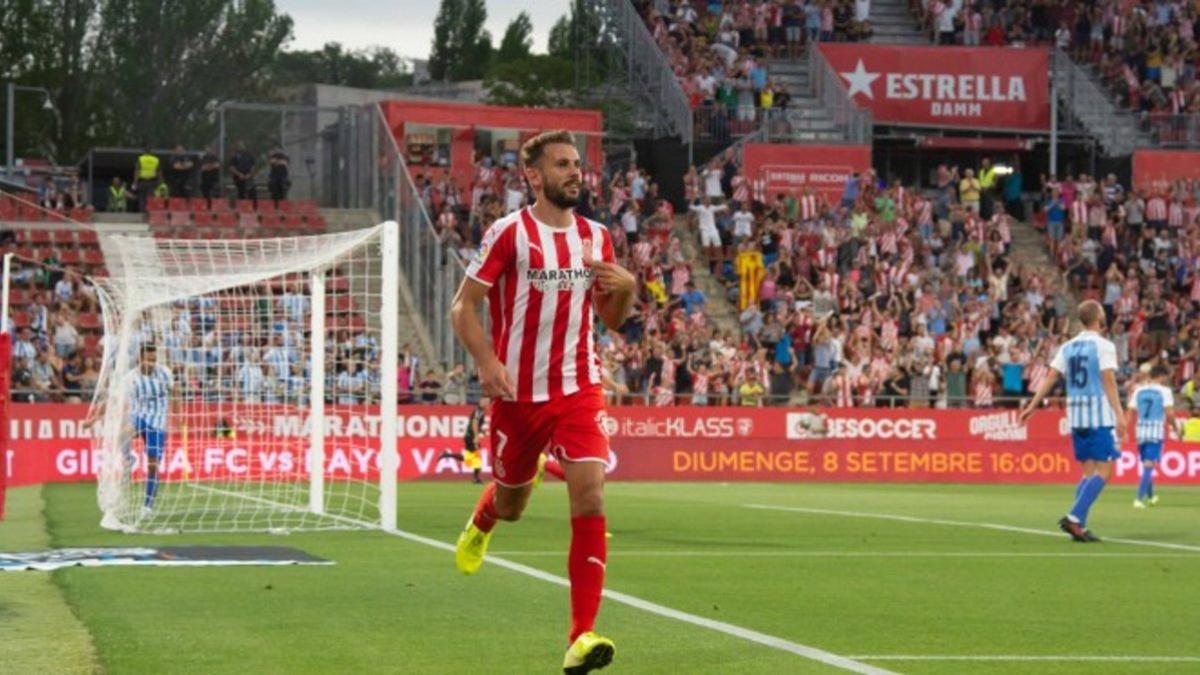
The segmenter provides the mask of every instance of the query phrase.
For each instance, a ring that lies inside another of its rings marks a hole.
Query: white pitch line
[[[979,528],[1044,536],[1061,537],[1066,536],[1059,532],[1000,524],[935,519],[889,514],[796,507],[754,504],[742,504],[747,508],[823,515],[875,519],[914,523]],[[1200,552],[1200,546],[1120,538],[1104,537],[1102,541],[1107,542],[1195,552]]]
[[[608,557],[698,557],[702,558],[775,557],[789,557],[906,558],[944,557],[949,558],[1144,558],[1158,560],[1172,558],[1194,559],[1200,556],[1188,554],[1125,553],[1119,552],[1024,552],[910,551],[804,551],[800,550],[784,551],[694,551],[684,550],[674,551],[632,550],[626,551],[609,549]],[[494,553],[499,556],[522,557],[550,557],[567,555],[568,551],[533,550],[527,551],[512,550]]]
[[[603,596],[609,600],[630,606],[656,615],[705,628],[842,669],[867,675],[894,675],[890,671],[813,647],[797,643],[725,622],[714,620],[677,610],[610,589],[604,589]],[[453,553],[457,547],[451,544],[406,531],[377,528],[373,523],[343,516],[323,514],[327,517],[371,529],[378,529],[384,533]],[[569,588],[570,580],[525,565],[489,555],[485,558],[490,564],[501,567],[550,583]],[[290,510],[306,512],[306,509],[290,505],[284,505],[268,500],[210,487],[190,484],[193,487]]]
[[[1060,662],[1068,661],[1087,662],[1151,662],[1174,663],[1200,663],[1200,656],[1138,656],[1072,655],[855,655],[846,658],[862,660],[887,661],[946,661],[1049,662],[1053,661]]]

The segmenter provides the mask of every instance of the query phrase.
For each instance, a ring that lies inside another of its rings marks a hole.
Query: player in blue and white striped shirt
[[[1069,513],[1059,521],[1059,527],[1076,541],[1087,542],[1100,541],[1086,526],[1088,513],[1112,474],[1112,461],[1121,456],[1116,441],[1126,436],[1126,421],[1117,390],[1116,379],[1118,362],[1115,344],[1101,336],[1106,320],[1103,307],[1093,299],[1080,304],[1078,311],[1083,330],[1061,347],[1051,363],[1051,370],[1039,390],[1022,411],[1020,417],[1024,424],[1062,377],[1067,391],[1067,411],[1075,457],[1082,465],[1084,477],[1077,487],[1075,501]]]
[[[1165,384],[1169,376],[1167,369],[1159,364],[1151,373],[1151,380],[1136,387],[1130,397],[1128,408],[1136,414],[1135,437],[1143,469],[1136,497],[1133,504],[1136,509],[1159,503],[1153,489],[1153,476],[1156,464],[1161,456],[1167,422],[1171,421],[1173,431],[1178,435],[1174,410],[1173,393]]]
[[[165,449],[170,395],[174,380],[169,369],[157,363],[157,351],[154,344],[146,344],[141,348],[138,370],[133,373],[130,383],[130,409],[135,431],[142,440],[147,459],[147,477],[144,510],[150,510],[154,505],[158,484],[158,465]]]

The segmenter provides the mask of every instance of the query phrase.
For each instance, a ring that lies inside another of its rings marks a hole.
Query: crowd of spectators
[[[771,2],[744,0],[737,2],[703,2],[657,0],[635,4],[683,90],[691,107],[697,110],[700,131],[746,127],[764,119],[781,120],[773,112],[787,109],[793,95],[786,86],[771,75],[768,63],[771,58],[797,58],[807,46],[820,41],[859,41],[871,37],[870,0],[787,0]]]
[[[1197,81],[1200,52],[1196,37],[1200,34],[1200,11],[1194,3],[1162,0],[1127,2],[1104,0],[1093,2],[1034,0],[1012,0],[1005,2],[950,0],[922,0],[913,7],[932,41],[942,44],[1001,46],[1054,45],[1081,63],[1092,65],[1120,103],[1142,113],[1145,126],[1163,142],[1200,142],[1200,126],[1194,115],[1200,111],[1200,85]]]
[[[94,289],[74,271],[61,271],[51,268],[31,266],[14,270],[11,282],[14,289],[24,289],[30,301],[25,306],[12,306],[12,315],[21,315],[23,325],[19,327],[10,315],[6,329],[12,338],[11,385],[13,400],[23,402],[84,402],[89,400],[99,375],[100,351],[97,340],[86,341],[82,333],[80,315],[96,313],[99,308]]]
[[[1139,363],[1162,364],[1171,371],[1177,385],[1193,377],[1200,354],[1200,179],[1126,189],[1111,175],[1099,181],[1082,174],[1078,179],[1043,179],[1044,227],[1057,261],[1077,295],[1097,299],[1104,305],[1120,360],[1127,368]]]

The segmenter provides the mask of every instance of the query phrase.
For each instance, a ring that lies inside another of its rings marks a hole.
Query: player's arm
[[[602,239],[599,256],[586,262],[593,271],[598,289],[595,295],[595,309],[606,327],[613,331],[618,331],[629,314],[635,298],[636,280],[632,273],[616,263],[611,241],[605,230]]]
[[[1115,422],[1115,427],[1117,438],[1123,441],[1125,439],[1127,428],[1126,419],[1123,407],[1121,405],[1116,380],[1116,373],[1115,369],[1102,369],[1101,374],[1102,384],[1108,401],[1114,412]]]
[[[626,385],[616,382],[605,370],[601,369],[602,389],[618,394],[625,395],[629,393],[629,389]]]
[[[507,370],[496,355],[486,336],[484,328],[478,316],[478,311],[489,290],[488,286],[470,277],[465,277],[455,296],[451,310],[451,322],[456,335],[472,356],[479,368],[480,383],[485,393],[492,397],[516,399],[516,389]]]
[[[1038,408],[1044,399],[1046,398],[1056,385],[1060,376],[1060,372],[1056,367],[1051,367],[1041,386],[1034,396],[1026,405],[1020,414],[1019,419],[1022,424],[1026,423],[1031,416]]]

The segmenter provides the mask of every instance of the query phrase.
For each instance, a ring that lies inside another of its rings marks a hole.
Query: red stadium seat
[[[221,227],[235,227],[237,224],[237,217],[234,213],[227,211],[223,212],[217,213],[217,225]]]
[[[277,210],[282,213],[287,214],[293,213],[297,210],[295,201],[285,200],[280,200],[277,205]]]
[[[92,266],[102,266],[104,263],[104,256],[101,250],[94,249],[84,251],[84,260],[87,265]]]
[[[213,199],[210,205],[210,210],[217,213],[228,212],[232,210],[229,201],[222,197],[220,198]]]
[[[256,210],[254,200],[244,199],[238,199],[236,202],[236,210],[241,213],[252,213]]]
[[[94,231],[89,229],[87,230],[83,230],[77,233],[77,239],[82,246],[94,246],[98,245],[99,241],[97,233]]]
[[[321,233],[326,230],[326,221],[322,216],[316,215],[311,215],[306,218],[306,229],[310,232]]]
[[[188,203],[188,208],[194,212],[200,212],[209,211],[210,208],[208,200],[202,197],[192,197]]]
[[[273,214],[277,212],[276,206],[274,201],[269,199],[262,199],[257,202],[257,209],[260,213],[267,214]]]
[[[75,221],[83,223],[92,222],[94,214],[92,208],[88,207],[76,207],[70,211],[70,218]]]
[[[153,210],[148,212],[148,223],[152,226],[166,226],[170,224],[169,215],[167,211],[159,210]]]
[[[295,213],[286,213],[284,216],[284,226],[290,230],[303,230],[305,226],[304,218],[299,214]]]
[[[49,245],[52,240],[50,232],[46,230],[38,229],[28,230],[28,236],[25,241],[36,246],[42,246]]]
[[[52,235],[53,242],[61,247],[64,246],[75,246],[75,235],[73,231],[69,230],[55,230]]]
[[[269,213],[261,216],[261,224],[267,228],[282,228],[284,225],[284,217],[275,213]]]
[[[67,248],[58,248],[58,256],[61,262],[65,265],[78,265],[83,263],[83,254],[82,250],[76,247],[71,247]]]
[[[168,210],[173,211],[182,211],[190,209],[189,202],[186,198],[171,197],[168,201]]]
[[[148,197],[146,201],[146,211],[156,211],[167,210],[167,201],[165,198],[157,197]]]
[[[100,356],[100,346],[102,335],[88,334],[83,336],[83,347],[85,354],[95,356]]]
[[[174,211],[173,209],[170,213],[171,224],[177,226],[186,225],[190,225],[192,220],[192,212],[186,210]]]
[[[301,213],[308,214],[313,214],[317,213],[317,203],[313,200],[308,199],[304,200],[296,200],[296,210]]]
[[[22,328],[28,326],[30,322],[30,316],[27,312],[21,311],[14,311],[10,314],[14,324],[18,328]]]
[[[193,214],[194,225],[203,227],[214,226],[217,224],[217,215],[207,211],[195,211]]]
[[[256,228],[259,223],[257,214],[255,213],[239,212],[238,227],[244,229]]]

